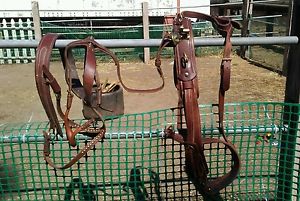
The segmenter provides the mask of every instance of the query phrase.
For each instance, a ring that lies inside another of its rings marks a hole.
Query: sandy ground
[[[0,90],[0,126],[8,122],[46,121],[47,117],[41,104],[36,90],[34,76],[34,64],[21,64],[17,65],[0,65],[0,79],[2,83]],[[42,144],[38,144],[40,152],[29,151],[37,149],[37,144],[23,144],[22,148],[19,143],[11,143],[4,147],[6,159],[14,159],[12,163],[8,162],[9,166],[13,164],[13,168],[22,158],[22,165],[26,160],[25,165],[18,166],[22,171],[17,170],[16,175],[23,174],[21,178],[27,178],[26,185],[21,187],[27,190],[32,185],[44,187],[50,186],[52,190],[35,191],[22,193],[24,197],[12,196],[10,200],[23,200],[26,196],[30,199],[44,199],[51,195],[52,200],[63,198],[65,192],[64,188],[53,190],[59,185],[69,185],[71,177],[64,176],[70,174],[74,177],[79,174],[76,170],[69,173],[59,174],[55,176],[51,168],[46,169],[42,156]],[[93,183],[95,177],[86,174],[97,174],[105,167],[106,172],[96,178],[102,182],[104,178],[108,181],[125,181],[122,177],[128,173],[127,165],[131,166],[132,162],[120,166],[120,162],[114,163],[117,168],[113,168],[111,161],[133,161],[138,164],[147,165],[151,163],[150,167],[157,165],[157,145],[158,141],[150,142],[144,139],[141,143],[134,141],[128,143],[104,144],[106,152],[101,153],[106,157],[98,157],[99,148],[89,152],[90,161],[82,163],[80,173],[81,177]],[[234,55],[232,63],[232,72],[231,87],[226,96],[226,102],[265,101],[282,101],[284,97],[285,78],[267,70],[252,65]],[[162,62],[163,69],[166,80],[166,86],[162,91],[151,94],[136,94],[124,92],[125,113],[143,112],[163,108],[175,107],[177,103],[177,93],[173,83],[172,68],[172,62],[169,58]],[[220,57],[215,56],[197,58],[200,92],[199,104],[216,103],[218,94]],[[122,63],[122,73],[126,84],[131,87],[145,88],[158,86],[160,81],[152,61],[151,65],[145,65],[141,63]],[[253,168],[254,175],[256,170],[253,166],[257,165],[260,173],[262,168],[269,166],[269,157],[274,156],[269,146],[265,145],[265,154],[256,154],[255,145],[249,145],[250,137],[245,133],[244,141],[237,145],[251,150],[241,153],[243,164],[248,172]],[[169,149],[166,161],[159,164],[166,165],[169,170],[164,169],[160,174],[161,179],[174,177],[174,167],[169,164],[174,164],[172,157],[176,158],[176,164],[179,164],[178,148],[170,144],[159,149]],[[50,68],[63,89],[63,97],[66,97],[66,87],[62,65],[58,62],[52,62]],[[195,190],[190,190],[190,185],[184,184],[178,191],[171,182],[168,196],[189,196],[194,197]],[[108,78],[112,81],[116,80],[116,72],[113,64],[99,64],[100,74],[102,79]],[[81,110],[82,108],[81,101],[77,99],[73,104],[71,118],[82,118]],[[252,191],[260,188],[264,181],[260,176],[256,180],[252,180],[252,175],[248,182],[253,182]],[[57,147],[63,152],[55,152],[57,157],[62,157],[60,153],[69,154],[70,146],[66,142],[63,147],[57,143]],[[249,188],[242,183],[247,177],[232,190],[236,193],[245,191]],[[124,157],[115,153],[125,150],[134,152],[134,160],[132,155]],[[152,158],[148,162],[142,161],[141,153],[149,153],[145,155]],[[95,169],[95,161],[108,165],[103,167],[99,166]],[[183,167],[176,165],[175,169],[181,172]],[[270,190],[272,192],[272,183],[267,180]],[[0,163],[0,176],[3,169]],[[250,157],[244,155],[254,152]],[[48,175],[41,178],[41,173]],[[41,153],[40,157],[36,157],[37,153]],[[35,167],[29,172],[30,166]],[[57,183],[58,179],[65,182]],[[103,146],[100,142],[97,146]],[[175,157],[173,149],[176,150]],[[85,172],[84,168],[90,170]],[[121,192],[115,190],[116,194]],[[231,196],[230,192],[226,195]],[[258,165],[260,160],[262,164]]]
[[[0,79],[2,84],[0,90],[0,125],[9,122],[43,121],[47,119],[39,99],[35,85],[34,74],[34,63],[26,64],[0,65]],[[234,55],[232,62],[232,68],[231,87],[226,96],[226,102],[268,101],[283,101],[284,97],[285,83],[285,78],[267,70],[254,66]],[[166,85],[164,89],[159,92],[151,94],[141,94],[124,92],[125,113],[134,113],[147,111],[164,108],[173,107],[177,105],[177,93],[173,83],[172,66],[172,59],[164,59],[162,65],[166,81]],[[203,104],[212,103],[216,103],[218,94],[220,56],[205,56],[197,59],[200,93],[199,103]],[[155,69],[153,59],[149,65],[141,63],[121,63],[122,73],[124,81],[128,86],[135,88],[146,88],[158,86],[161,80]],[[50,68],[52,73],[55,75],[63,89],[63,97],[66,98],[66,84],[64,80],[64,73],[60,62],[52,62]],[[98,65],[101,79],[107,78],[111,81],[117,80],[116,77],[115,65],[108,63]],[[72,108],[72,118],[82,118],[81,110],[82,108],[80,100],[76,100]]]

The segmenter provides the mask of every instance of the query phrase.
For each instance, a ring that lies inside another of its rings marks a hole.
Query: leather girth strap
[[[204,195],[214,195],[231,183],[236,177],[239,171],[240,165],[240,160],[237,152],[233,144],[229,142],[225,134],[223,122],[224,118],[224,104],[225,92],[229,89],[230,83],[230,66],[231,60],[230,56],[231,50],[231,44],[230,39],[233,27],[239,28],[239,24],[232,22],[226,18],[222,18],[214,17],[200,13],[194,12],[186,11],[179,14],[174,18],[173,25],[173,30],[171,34],[167,33],[163,40],[173,44],[174,48],[174,77],[175,85],[178,90],[179,98],[178,104],[179,110],[177,125],[178,133],[176,133],[171,126],[165,130],[166,136],[179,142],[185,146],[186,167],[186,171],[189,177],[196,187],[199,192]],[[224,140],[212,138],[203,138],[201,132],[201,121],[197,98],[199,97],[199,93],[196,68],[196,64],[193,38],[191,22],[189,18],[196,18],[202,20],[207,20],[211,22],[216,30],[225,38],[224,53],[220,68],[221,74],[219,93],[218,113],[219,117],[218,121],[219,125],[218,129]],[[230,151],[232,164],[229,171],[224,175],[212,180],[207,178],[209,171],[204,152],[204,144],[223,144],[226,149]],[[185,119],[186,128],[182,128],[184,120]]]

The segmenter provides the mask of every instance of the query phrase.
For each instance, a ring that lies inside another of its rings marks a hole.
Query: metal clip
[[[184,53],[182,58],[181,59],[181,64],[183,68],[186,68],[189,61],[188,56],[187,57],[186,53]]]
[[[180,41],[180,36],[177,34],[172,34],[171,37],[174,44],[175,45],[177,45]]]

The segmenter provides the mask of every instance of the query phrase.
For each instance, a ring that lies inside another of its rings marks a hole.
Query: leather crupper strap
[[[118,61],[113,53],[104,47],[98,44],[91,38],[89,38],[71,43],[63,49],[60,49],[63,65],[66,73],[65,76],[69,87],[67,99],[67,104],[65,113],[62,110],[60,101],[61,99],[61,88],[49,69],[50,63],[51,52],[57,39],[62,37],[56,34],[46,34],[41,40],[37,50],[35,68],[35,72],[36,84],[41,101],[49,120],[50,124],[49,132],[44,132],[45,141],[44,144],[44,157],[48,164],[57,169],[65,169],[70,167],[78,161],[82,157],[102,139],[103,139],[106,131],[104,120],[95,107],[101,104],[101,87],[99,77],[96,68],[95,48],[96,49],[112,57],[118,66]],[[94,137],[85,147],[66,164],[60,167],[56,166],[50,158],[50,147],[51,137],[50,130],[63,137],[63,132],[57,117],[56,111],[53,105],[50,92],[50,86],[55,94],[56,100],[57,112],[63,120],[67,138],[71,146],[76,146],[76,142],[75,138],[76,134],[81,133]],[[72,103],[73,93],[87,103],[93,110],[96,113],[97,119],[89,119],[82,125],[77,124],[68,118]],[[76,47],[81,47],[85,48],[85,59],[84,66],[83,85],[81,83],[76,70],[75,61],[71,50]],[[96,90],[97,96],[99,97],[96,105],[91,105],[91,98],[92,90]],[[94,82],[96,83],[96,87],[94,87]]]
[[[227,19],[223,18],[214,17],[200,13],[195,12],[185,11],[175,17],[173,24],[173,32],[166,35],[163,39],[164,43],[171,43],[174,47],[174,78],[175,84],[178,90],[179,98],[178,106],[183,109],[179,109],[177,128],[179,133],[176,133],[171,126],[165,130],[166,136],[172,138],[185,146],[186,167],[186,171],[189,177],[196,187],[199,192],[203,194],[215,194],[228,185],[235,179],[239,171],[240,165],[240,160],[237,152],[233,144],[228,141],[224,131],[224,127],[223,123],[224,117],[224,101],[225,93],[229,88],[230,80],[231,44],[230,39],[233,27],[239,28],[238,24]],[[194,46],[191,22],[189,18],[196,18],[211,21],[213,25],[225,39],[224,53],[221,65],[221,73],[218,110],[219,120],[219,131],[225,140],[212,138],[202,138],[201,131],[201,121],[197,98],[199,97]],[[207,177],[209,172],[204,152],[204,144],[223,144],[227,150],[229,150],[231,154],[232,165],[230,171],[223,176],[210,180]],[[182,127],[183,122],[185,117],[186,128]]]

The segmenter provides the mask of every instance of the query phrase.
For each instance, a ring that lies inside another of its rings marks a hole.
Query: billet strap
[[[177,87],[179,95],[179,103],[178,107],[183,106],[184,113],[186,126],[186,130],[181,128],[181,124],[178,130],[180,135],[182,135],[184,140],[187,144],[197,144],[197,149],[198,157],[196,161],[194,159],[194,151],[190,146],[186,146],[185,154],[186,158],[186,163],[187,167],[195,167],[196,166],[202,170],[197,173],[201,173],[201,175],[193,175],[205,183],[207,178],[208,170],[207,163],[205,158],[202,143],[201,128],[201,124],[200,115],[197,98],[198,98],[198,86],[197,75],[196,60],[194,46],[194,42],[192,30],[191,23],[190,19],[186,18],[177,18],[181,16],[177,16],[174,21],[174,30],[176,35],[176,31],[181,31],[177,34],[182,34],[186,35],[186,38],[179,40],[178,44],[174,48],[174,58],[175,56],[174,67],[175,67],[174,72],[176,77],[175,82],[176,80],[175,86]],[[183,114],[180,109],[178,116]],[[196,168],[189,168],[194,169]]]
[[[225,92],[230,88],[230,84],[231,64],[231,49],[232,45],[230,39],[232,32],[233,27],[230,24],[225,28],[226,30],[225,42],[223,56],[220,67],[220,84],[219,88],[218,109],[218,113],[219,121],[218,119],[219,128],[218,128],[220,133],[223,137],[226,142],[228,142],[227,138],[225,134],[223,122],[224,120],[224,114],[225,96]]]

